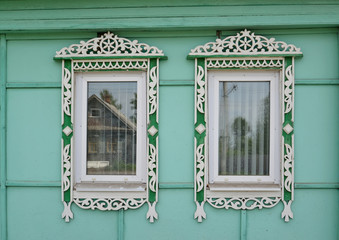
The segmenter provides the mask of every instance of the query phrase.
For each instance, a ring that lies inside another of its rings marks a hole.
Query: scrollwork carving
[[[196,181],[197,187],[196,192],[200,192],[203,188],[204,186],[204,182],[202,178],[205,174],[204,172],[205,170],[205,165],[204,161],[205,157],[203,153],[205,144],[201,144],[197,147],[196,152],[196,169],[198,169],[198,171],[196,174]]]
[[[290,112],[292,110],[293,106],[293,88],[294,76],[293,67],[294,66],[290,65],[286,68],[285,73],[285,75],[287,79],[284,83],[285,88],[284,89],[284,97],[285,107],[284,112],[285,114]]]
[[[71,77],[71,73],[70,72],[67,68],[63,68],[63,74],[62,78],[63,86],[63,111],[66,115],[71,116],[70,109],[72,93],[71,92],[71,86],[72,86],[70,82]]]
[[[266,208],[271,208],[278,204],[281,199],[280,197],[261,197],[256,198],[250,197],[246,198],[238,197],[235,197],[231,198],[208,198],[207,200],[213,207],[218,208],[223,208],[228,209],[230,208],[238,210],[242,209],[243,210],[249,210],[257,208],[259,209]]]
[[[147,61],[145,60],[97,60],[93,61],[89,60],[84,60],[82,61],[73,61],[73,69],[77,71],[94,70],[119,70],[138,69],[147,69]]]
[[[201,45],[191,50],[189,54],[194,56],[199,55],[205,56],[212,55],[267,55],[273,54],[284,55],[301,55],[300,49],[291,44],[286,43],[281,41],[276,41],[275,38],[267,38],[263,36],[257,35],[245,29],[246,30],[242,31],[235,36],[230,36],[223,39],[216,39],[216,41],[207,43],[205,45]]]
[[[148,103],[150,104],[149,111],[149,115],[153,114],[157,109],[157,92],[156,88],[157,84],[157,65],[150,70],[150,80],[152,81],[149,81],[148,98]]]
[[[154,46],[150,46],[144,43],[140,43],[136,40],[131,41],[131,40],[125,38],[121,38],[114,34],[109,32],[108,32],[97,38],[90,39],[90,40],[86,42],[81,40],[80,44],[74,44],[68,47],[63,48],[59,51],[56,52],[56,57],[82,57],[105,56],[151,56],[164,56],[163,52]]]
[[[74,198],[73,202],[81,208],[86,209],[91,209],[93,210],[98,209],[103,211],[116,210],[124,209],[125,210],[130,209],[134,209],[138,208],[143,205],[146,201],[146,199],[142,198],[129,198],[125,199],[121,198],[116,198],[112,199],[104,198],[97,199],[91,198]]]
[[[264,68],[268,67],[269,68],[273,68],[282,67],[283,65],[283,60],[281,59],[271,59],[273,58],[265,59],[260,59],[262,58],[256,59],[248,59],[244,58],[246,59],[207,59],[207,68],[217,68],[215,69],[222,68]]]
[[[71,161],[70,150],[71,144],[67,144],[63,149],[62,156],[63,168],[62,183],[62,188],[64,192],[68,190],[70,187],[71,166],[71,164],[70,159]],[[63,146],[63,142],[62,140],[62,144]]]
[[[155,171],[157,160],[156,162],[157,154],[156,148],[153,144],[149,144],[148,164],[148,176],[150,177],[149,182],[149,188],[152,192],[156,192],[156,188],[157,180]]]
[[[196,106],[197,110],[201,113],[203,113],[205,112],[204,108],[205,96],[205,81],[202,80],[204,76],[204,69],[200,66],[199,65],[196,74],[196,83],[199,88],[196,89],[197,94],[196,97]]]

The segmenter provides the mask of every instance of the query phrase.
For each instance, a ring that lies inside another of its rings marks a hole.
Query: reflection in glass
[[[219,137],[218,141],[219,147],[219,175],[269,175],[269,161],[270,139],[270,82],[228,82],[224,81],[219,83]]]
[[[136,175],[136,145],[137,123],[137,82],[88,82],[87,127],[87,175]]]

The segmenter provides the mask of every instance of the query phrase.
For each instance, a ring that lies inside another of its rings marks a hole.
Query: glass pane
[[[87,121],[87,175],[136,175],[136,145],[137,123],[137,82],[93,82],[88,84],[88,101],[87,110],[88,114]]]
[[[219,147],[219,175],[269,175],[269,161],[270,139],[270,82],[225,82],[219,83],[219,137],[218,141]]]

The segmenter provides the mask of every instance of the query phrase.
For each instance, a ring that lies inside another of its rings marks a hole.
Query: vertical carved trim
[[[197,207],[194,217],[198,218],[198,222],[202,222],[202,218],[206,218],[206,214],[204,211],[203,207],[206,200],[206,182],[207,164],[206,166],[207,158],[207,150],[206,123],[207,125],[206,116],[207,112],[206,99],[207,78],[206,65],[206,58],[196,59],[195,62],[195,126],[194,151],[194,199]]]
[[[148,219],[152,222],[159,217],[158,216],[155,207],[158,200],[158,106],[159,78],[159,59],[149,59],[148,64],[147,89],[147,120],[148,124],[147,155],[147,201],[149,208],[147,215],[147,219]]]

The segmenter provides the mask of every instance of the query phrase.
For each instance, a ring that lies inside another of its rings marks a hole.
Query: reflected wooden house
[[[87,163],[88,174],[98,175],[115,174],[119,175],[135,174],[135,166],[136,158],[134,149],[136,146],[136,124],[122,113],[117,107],[103,100],[94,94],[88,98],[88,113],[87,146],[88,150]]]

